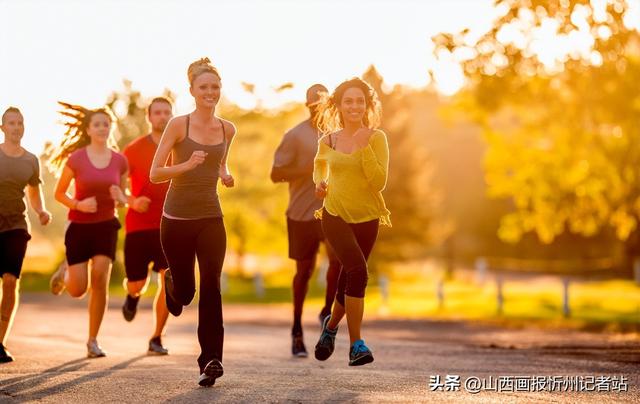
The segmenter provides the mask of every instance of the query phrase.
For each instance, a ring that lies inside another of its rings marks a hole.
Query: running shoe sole
[[[169,269],[164,272],[165,286],[165,297],[167,308],[170,313],[176,317],[180,316],[183,310],[183,306],[177,302],[170,296],[169,289],[173,289],[173,283],[172,276]]]
[[[51,293],[55,295],[60,295],[65,289],[64,276],[65,264],[63,261],[58,267],[56,271],[52,276],[49,284]]]
[[[134,305],[133,310],[130,310],[127,303],[128,303],[130,299],[133,300],[133,298],[132,298],[128,295],[125,299],[125,301],[122,307],[122,313],[124,318],[127,322],[131,322],[135,317],[137,313],[137,308],[139,297],[136,301]]]
[[[217,360],[211,360],[206,366],[202,374],[199,379],[198,384],[204,387],[209,387],[214,385],[217,378],[221,377],[224,373],[222,364]]]
[[[365,365],[374,361],[374,358],[371,352],[368,353],[362,356],[360,356],[354,359],[349,361],[349,366],[360,366]]]

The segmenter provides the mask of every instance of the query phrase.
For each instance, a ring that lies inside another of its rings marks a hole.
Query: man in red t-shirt
[[[153,263],[152,270],[158,273],[158,289],[154,302],[155,330],[149,342],[148,354],[163,355],[168,354],[168,350],[162,346],[161,337],[168,315],[165,298],[164,272],[168,266],[160,243],[160,223],[165,197],[170,183],[152,184],[149,179],[150,167],[162,134],[172,115],[172,104],[167,98],[159,97],[152,100],[148,108],[148,119],[152,128],[151,133],[134,140],[122,152],[128,158],[131,196],[128,197],[128,209],[125,223],[126,233],[124,250],[126,278],[125,283],[128,294],[122,308],[124,318],[128,321],[132,321],[136,313],[140,295],[144,293],[149,280],[149,265]]]

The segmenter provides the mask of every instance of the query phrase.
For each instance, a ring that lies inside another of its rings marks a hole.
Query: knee
[[[184,306],[186,306],[190,304],[193,299],[195,295],[195,289],[191,289],[189,290],[181,291],[175,290],[172,294],[172,298]]]
[[[146,281],[142,280],[144,281],[127,281],[127,289],[128,293],[132,295],[142,293],[143,289],[146,285]]]
[[[200,293],[201,297],[208,295],[221,295],[221,281],[219,276],[201,276],[200,281]]]
[[[366,265],[360,265],[351,269],[347,273],[347,279],[345,291],[345,294],[351,297],[363,298],[365,295],[365,291],[368,281],[368,276],[367,269]]]
[[[301,281],[308,282],[308,281],[311,277],[313,271],[313,267],[308,262],[304,262],[304,263],[299,261],[296,268],[296,276],[295,274],[296,279]]]
[[[82,285],[70,284],[65,286],[69,295],[74,298],[78,298],[83,297],[87,290],[86,285]]]
[[[108,279],[109,277],[107,273],[104,273],[100,272],[98,273],[92,273],[91,278],[91,286],[92,290],[98,290],[102,291],[103,289],[105,292],[108,286]]]

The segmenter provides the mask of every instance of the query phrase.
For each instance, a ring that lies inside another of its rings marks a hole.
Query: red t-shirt
[[[109,189],[111,185],[116,185],[120,186],[121,176],[126,172],[128,167],[126,158],[120,153],[111,150],[111,159],[107,167],[99,169],[94,166],[89,159],[86,146],[73,152],[69,157],[66,164],[74,173],[75,190],[75,194],[74,198],[79,201],[92,196],[96,197],[97,205],[97,211],[94,213],[87,213],[71,209],[68,215],[69,221],[80,223],[93,223],[110,220],[116,217],[115,202],[111,197]]]
[[[144,213],[137,212],[129,208],[126,215],[126,232],[129,233],[145,230],[155,230],[160,228],[160,222],[163,210],[164,201],[169,187],[169,181],[159,184],[150,183],[149,176],[151,166],[157,147],[151,136],[152,135],[146,135],[135,140],[126,147],[123,152],[127,159],[129,164],[129,174],[131,186],[131,192],[134,197],[145,196],[151,199],[148,211]]]

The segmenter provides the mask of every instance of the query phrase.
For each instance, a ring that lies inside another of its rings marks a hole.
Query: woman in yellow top
[[[375,91],[363,80],[354,78],[339,85],[331,96],[322,102],[319,108],[318,126],[325,135],[320,138],[318,150],[314,163],[314,182],[316,186],[316,196],[324,199],[323,208],[315,213],[322,221],[322,228],[329,243],[333,248],[342,264],[335,303],[331,316],[325,319],[321,336],[315,348],[315,359],[325,360],[333,353],[338,325],[346,313],[351,345],[349,357],[349,366],[358,366],[373,362],[372,352],[365,344],[360,334],[364,308],[364,298],[367,281],[367,260],[377,238],[379,224],[390,226],[389,212],[386,207],[381,193],[385,187],[387,179],[389,152],[385,133],[377,128],[380,120],[381,108]]]

